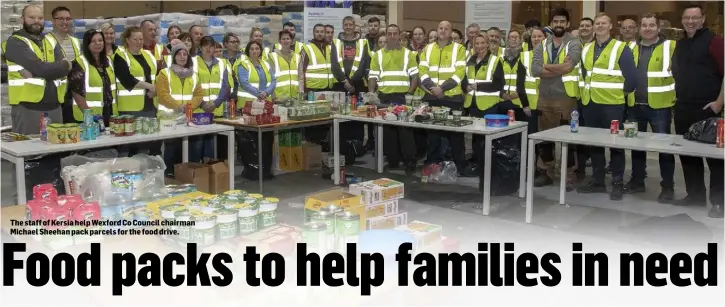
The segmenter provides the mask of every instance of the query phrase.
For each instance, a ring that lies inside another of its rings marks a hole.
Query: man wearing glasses
[[[674,120],[676,134],[681,135],[687,132],[692,124],[711,117],[722,117],[723,103],[723,74],[724,70],[723,49],[724,41],[722,36],[718,36],[705,27],[705,12],[699,4],[687,5],[682,15],[682,22],[686,37],[678,41],[673,56],[672,71],[675,82],[675,88],[676,98]],[[704,179],[704,170],[703,159],[699,158],[680,155],[685,182],[687,195],[684,199],[676,201],[674,205],[685,206],[707,206],[707,197]],[[708,217],[723,219],[723,159],[708,159],[707,162],[710,173],[710,183],[709,198],[713,206],[710,211]]]
[[[72,36],[73,25],[73,21],[70,10],[66,7],[60,6],[52,10],[51,15],[53,19],[52,23],[53,27],[53,31],[50,33],[61,47],[63,51],[64,55],[67,60],[72,61],[77,57],[81,55],[80,41],[76,38]],[[66,104],[62,104],[62,109],[64,121],[70,123],[75,122],[72,111],[72,106],[71,102]]]
[[[626,43],[635,42],[637,37],[637,32],[638,28],[636,22],[631,19],[626,19],[621,22],[620,29],[620,36],[619,40]]]

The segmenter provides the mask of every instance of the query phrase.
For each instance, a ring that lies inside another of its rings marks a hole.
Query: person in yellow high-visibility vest
[[[43,35],[44,20],[42,8],[36,5],[28,5],[23,9],[21,17],[23,29],[16,31],[7,41],[3,42],[3,58],[7,61],[8,73],[8,85],[7,92],[12,115],[12,132],[28,135],[40,133],[40,117],[46,112],[53,122],[63,123],[63,116],[61,108],[66,90],[66,77],[71,68],[71,61],[65,59],[62,48],[51,35]]]
[[[223,58],[214,56],[217,44],[212,36],[204,36],[200,41],[200,46],[201,54],[197,56],[194,64],[197,77],[204,93],[204,98],[201,106],[193,111],[196,113],[213,113],[213,117],[222,117],[224,113],[225,103],[229,101],[233,85],[232,76],[232,69]],[[192,147],[196,153],[201,153],[201,158],[213,158],[214,139],[214,135],[204,135],[191,138],[191,142],[190,151]],[[221,154],[219,158],[225,158],[226,148],[226,138],[217,138],[217,152]]]
[[[497,27],[491,27],[485,32],[489,37],[490,51],[494,54],[499,57],[503,56],[503,53],[505,48],[501,46],[501,42],[503,34],[502,30]]]
[[[237,108],[243,108],[246,102],[263,101],[271,101],[276,87],[275,72],[272,66],[262,58],[263,47],[261,42],[254,40],[248,43],[245,49],[246,59],[240,62],[236,70],[239,82]],[[242,174],[245,178],[252,180],[259,180],[273,177],[272,150],[274,137],[272,132],[266,132],[262,134],[262,140],[258,140],[258,133],[247,133],[246,137],[238,144],[248,144],[251,146],[261,146],[263,154],[262,159],[262,165],[260,166],[257,158],[252,161],[243,161],[244,165],[257,165],[259,168],[254,169],[247,166]],[[263,178],[259,178],[259,171],[261,167]],[[248,155],[243,155],[243,158],[248,157]],[[254,143],[249,144],[249,140]]]
[[[506,47],[500,60],[502,65],[506,82],[502,96],[503,102],[498,105],[504,115],[509,110],[515,110],[515,119],[528,122],[531,113],[525,84],[526,80],[527,68],[523,65],[521,56],[523,51],[522,48],[521,34],[516,30],[511,30],[508,34],[508,38],[506,42]]]
[[[671,134],[672,109],[675,104],[675,82],[671,72],[672,64],[672,56],[675,51],[676,42],[665,38],[660,32],[658,17],[653,14],[648,14],[641,17],[639,29],[641,40],[629,44],[633,52],[635,64],[637,68],[638,85],[634,93],[630,94],[629,98],[635,102],[635,106],[628,112],[629,118],[634,122],[638,122],[638,131],[647,131],[647,125],[651,126],[653,132]],[[659,162],[661,178],[661,192],[658,198],[659,202],[668,203],[674,199],[674,182],[675,160],[674,155],[666,154],[659,154]],[[632,178],[624,187],[624,193],[640,193],[645,192],[644,178],[647,160],[646,152],[640,151],[632,151]]]
[[[121,36],[123,46],[119,48],[113,59],[114,70],[117,80],[117,108],[119,115],[130,115],[138,117],[156,117],[158,109],[164,109],[163,105],[159,106],[156,100],[156,87],[154,86],[158,69],[156,60],[152,52],[143,49],[143,37],[142,30],[138,27],[128,27]],[[131,156],[142,151],[154,155],[161,155],[161,142],[152,142],[132,145],[119,149],[122,155],[127,154]]]
[[[585,80],[580,92],[582,103],[585,107],[583,116],[587,127],[591,127],[609,129],[613,119],[623,123],[625,111],[634,104],[634,101],[627,101],[627,96],[637,88],[636,69],[631,49],[626,44],[611,37],[610,33],[612,26],[610,17],[605,14],[599,14],[595,20],[595,40],[584,47],[582,53],[582,61],[579,79]],[[580,193],[607,193],[607,188],[605,182],[605,173],[606,161],[603,147],[590,147],[588,151],[591,155],[592,167],[594,175],[591,182],[576,189]],[[623,200],[623,182],[625,163],[624,151],[620,149],[610,149],[611,168],[613,185],[609,200]]]
[[[413,51],[416,59],[416,63],[420,64],[420,53],[428,43],[427,31],[421,26],[417,26],[413,28],[412,37],[409,48]],[[415,128],[415,141],[417,149],[416,157],[420,159],[425,156],[427,148],[427,133],[425,129]],[[415,98],[422,98],[425,94],[420,81],[420,76],[416,76],[418,86],[413,94]]]
[[[447,107],[453,110],[463,110],[464,95],[460,85],[465,75],[466,70],[465,49],[463,45],[451,41],[451,34],[452,28],[450,22],[442,21],[438,26],[438,37],[437,42],[429,44],[422,52],[419,67],[419,72],[423,86],[428,92],[423,99],[435,107]],[[451,150],[454,155],[454,160],[459,170],[463,170],[466,164],[464,135],[460,133],[452,133],[428,130],[428,164],[443,162],[446,149],[442,138],[447,137],[450,143]]]
[[[298,68],[301,63],[301,56],[291,48],[293,43],[292,34],[288,31],[284,30],[279,33],[279,47],[274,52],[270,54],[270,63],[273,67],[275,72],[276,84],[274,95],[275,100],[280,101],[291,99],[296,99],[299,95],[299,89],[300,87],[298,75]]]
[[[73,103],[73,117],[76,122],[83,122],[83,110],[90,109],[94,116],[101,116],[106,127],[108,127],[110,116],[117,114],[116,105],[116,79],[110,59],[106,56],[104,38],[102,32],[95,30],[90,30],[85,33],[82,43],[82,55],[75,60],[68,80],[69,84],[70,99],[65,103]]]
[[[301,54],[304,50],[304,43],[296,40],[296,31],[294,23],[288,21],[283,24],[283,31],[290,33],[291,39],[291,44],[290,48],[293,52],[297,54]],[[274,51],[281,50],[282,46],[280,42],[279,42],[274,45]]]
[[[71,61],[81,55],[80,40],[74,36],[73,29],[73,20],[70,9],[64,6],[60,6],[53,9],[51,13],[53,30],[47,34],[53,36],[57,42],[61,46],[66,59]],[[64,122],[69,123],[73,123],[73,113],[72,104],[62,104]],[[66,93],[64,100],[69,100],[70,96]]]
[[[417,77],[418,69],[414,53],[400,44],[400,29],[396,24],[387,25],[386,32],[387,39],[386,46],[373,54],[370,65],[368,90],[371,94],[377,92],[381,103],[395,105],[404,105],[406,101],[406,95],[412,95],[417,87],[418,78]],[[412,174],[416,168],[416,148],[413,130],[409,128],[385,125],[384,151],[388,159],[388,168],[395,169],[403,163],[407,174]]]
[[[581,53],[581,45],[580,40],[565,31],[570,25],[570,16],[566,9],[560,8],[552,11],[549,22],[553,33],[534,49],[531,70],[534,77],[540,77],[537,107],[539,111],[538,124],[540,131],[552,129],[569,123],[572,111],[577,107],[578,87],[578,71],[577,67]],[[537,166],[539,173],[534,182],[534,187],[539,187],[553,184],[556,172],[555,143],[546,142],[539,145],[540,154]],[[575,174],[576,164],[575,146],[569,146],[569,152],[567,164],[569,173],[567,177],[567,189],[571,192],[577,179]]]
[[[155,84],[157,90],[160,109],[168,110],[176,114],[183,114],[188,106],[195,110],[201,106],[205,97],[202,85],[196,72],[194,71],[191,57],[187,48],[184,44],[174,44],[171,51],[172,61],[170,67],[163,69],[159,72],[158,78]],[[179,150],[181,144],[180,140],[165,141],[164,158],[166,165],[174,165],[180,162],[181,158],[179,154]],[[203,155],[201,146],[189,146],[189,162],[201,162]]]

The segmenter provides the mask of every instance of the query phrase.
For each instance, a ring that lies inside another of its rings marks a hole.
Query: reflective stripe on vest
[[[527,98],[529,102],[529,108],[533,110],[537,109],[538,98],[538,94],[539,78],[533,77],[531,70],[531,65],[533,58],[533,52],[528,50],[521,53],[521,57],[522,61],[522,65],[526,68],[526,75],[525,86],[526,90]]]
[[[300,55],[294,52],[290,58],[290,62],[286,61],[278,52],[273,52],[270,57],[275,69],[276,87],[274,93],[276,98],[285,97],[293,98],[297,96],[299,89],[298,72],[297,68],[300,62]]]
[[[124,89],[119,89],[117,96],[118,112],[135,112],[143,110],[145,98],[145,89],[134,89],[128,90]],[[117,56],[122,56],[129,67],[130,74],[138,80],[145,82],[145,73],[140,63],[124,49],[119,48],[119,52]],[[151,69],[150,75],[152,83],[155,83],[157,68],[156,61],[152,53],[149,51],[141,49],[140,52],[147,64]],[[158,103],[155,98],[154,103],[158,109]]]
[[[418,73],[417,65],[411,65],[410,60],[411,52],[406,48],[402,48],[402,61],[394,56],[401,55],[400,50],[388,50],[384,48],[377,51],[374,55],[378,65],[379,70],[375,71],[371,70],[369,74],[371,78],[378,80],[378,88],[379,92],[387,94],[400,93],[407,93],[410,86],[410,76]],[[386,61],[384,62],[384,57]]]
[[[488,83],[492,82],[493,75],[495,71],[495,67],[501,62],[499,57],[490,53],[488,63],[476,70],[475,65],[467,67],[466,72],[469,84],[476,85],[479,83]],[[492,92],[487,92],[474,90],[466,93],[464,103],[464,107],[466,108],[470,107],[474,96],[476,97],[476,107],[480,110],[484,111],[497,104],[500,100],[500,91]]]
[[[353,75],[359,68],[360,63],[361,63],[364,50],[367,48],[367,39],[361,38],[356,41],[356,49],[355,54],[348,78],[353,76]],[[344,73],[343,51],[342,53],[344,43],[339,39],[335,39],[334,43],[336,48],[338,62]]]
[[[248,60],[241,63],[248,72],[248,81],[250,85],[260,91],[260,78],[256,67]],[[257,97],[251,94],[246,92],[241,85],[238,88],[237,96],[239,101],[238,108],[244,107],[244,102],[257,100]],[[264,61],[261,61],[260,64],[262,66],[266,79],[268,85],[271,81],[271,75],[269,71],[270,68],[268,63]]]
[[[612,39],[603,50],[595,63],[594,58],[594,42],[589,43],[583,50],[582,57],[584,68],[587,72],[584,82],[584,87],[581,94],[583,104],[587,104],[592,100],[599,104],[606,104],[617,105],[626,103],[623,91],[624,81],[618,62],[623,49],[626,45],[620,41]]]
[[[648,99],[647,102],[651,108],[657,109],[668,108],[674,106],[676,98],[675,87],[675,81],[671,72],[671,61],[674,51],[676,42],[672,40],[666,40],[654,48],[647,64],[647,75],[648,79],[647,86]],[[639,45],[635,42],[631,42],[629,45],[632,50],[634,56],[635,66],[639,65]],[[629,98],[633,102],[635,98],[634,93],[630,93]]]
[[[441,51],[437,43],[431,43],[425,49],[425,56],[419,65],[428,68],[427,73],[421,76],[421,81],[429,78],[436,84],[440,86],[447,80],[450,78],[459,83],[462,81],[460,77],[455,75],[456,67],[461,66],[465,67],[466,63],[464,54],[459,60],[458,55],[459,48],[463,48],[459,43],[452,43],[446,46]],[[459,85],[443,93],[448,96],[452,96],[459,95],[463,93]],[[441,67],[442,58],[450,58],[450,63],[446,63],[446,67]],[[438,51],[435,55],[432,49],[437,49]],[[451,53],[450,55],[444,53]]]
[[[566,94],[570,97],[575,98],[579,96],[579,88],[584,85],[580,83],[579,72],[580,63],[578,63],[570,73],[561,76],[564,87]],[[565,45],[559,47],[564,49],[559,49],[557,56],[556,54],[558,60],[557,63],[564,63],[568,55],[569,45],[572,41],[568,41]],[[551,56],[547,47],[547,40],[543,40],[541,44],[542,44],[543,54],[543,60],[544,64],[548,64]]]
[[[46,82],[44,78],[26,78],[19,73],[26,68],[20,65],[7,60],[8,72],[8,96],[10,105],[16,105],[21,102],[34,103],[38,103],[44,98]],[[56,62],[54,50],[57,45],[56,39],[51,35],[45,35],[41,41],[42,47],[28,39],[17,35],[11,36],[20,40],[27,44],[29,49],[42,61],[47,63]],[[63,77],[52,81],[56,87],[57,101],[63,104],[67,86],[67,78]]]
[[[309,60],[309,61],[305,75],[306,88],[319,89],[328,88],[335,83],[335,79],[331,72],[331,49],[330,45],[326,45],[326,52],[324,57],[322,53],[316,45],[310,43],[305,46]]]
[[[95,66],[91,66],[83,54],[75,60],[81,67],[84,72],[84,84],[86,105],[91,109],[93,115],[103,115],[103,103],[104,99],[103,86],[103,80]],[[111,102],[115,110],[116,98],[116,80],[112,65],[109,65],[105,70],[110,82],[111,96]],[[73,116],[76,121],[83,121],[83,114],[77,102],[73,99],[74,103],[73,108]],[[111,61],[109,57],[109,64]]]
[[[172,98],[177,101],[183,104],[190,102],[193,98],[193,94],[198,82],[198,78],[196,74],[192,74],[191,80],[189,78],[185,78],[182,84],[182,80],[174,73],[171,73],[169,68],[165,68],[163,71],[166,75],[168,80],[169,90]],[[174,112],[172,110],[162,104],[158,107],[160,111]],[[191,86],[189,87],[185,86],[190,82],[191,81]]]
[[[510,94],[518,94],[517,89],[517,76],[518,66],[520,61],[517,59],[516,63],[512,67],[508,61],[505,58],[501,57],[501,64],[503,65],[504,77],[505,80],[504,91]],[[520,107],[522,106],[520,99],[512,99],[512,103]]]

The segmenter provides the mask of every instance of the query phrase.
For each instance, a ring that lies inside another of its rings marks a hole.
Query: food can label
[[[276,224],[276,210],[271,211],[263,212],[262,211],[259,215],[260,217],[261,227],[268,227],[272,226]]]
[[[246,234],[256,232],[258,228],[258,226],[257,228],[258,223],[256,215],[251,217],[239,217],[238,221],[239,223],[239,232],[243,234]]]

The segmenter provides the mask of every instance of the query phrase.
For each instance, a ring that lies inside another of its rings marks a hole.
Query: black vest
[[[704,28],[697,31],[692,38],[684,38],[676,42],[676,48],[673,58],[673,74],[675,81],[675,89],[677,96],[678,103],[693,103],[699,105],[704,105],[717,99],[720,92],[723,80],[723,76],[717,68],[717,63],[710,53],[709,48],[711,41],[715,36],[709,29]]]

